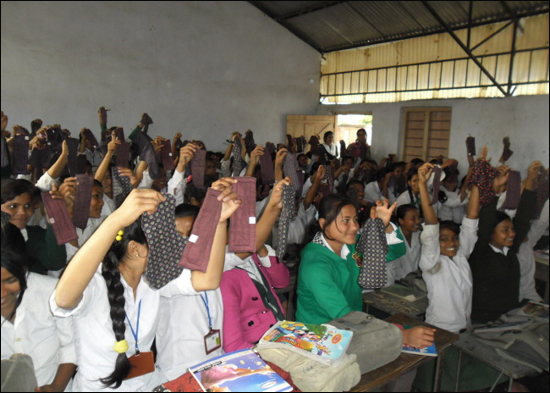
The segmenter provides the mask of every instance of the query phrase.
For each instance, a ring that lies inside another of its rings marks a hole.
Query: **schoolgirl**
[[[218,181],[213,187],[223,191],[217,199],[223,201],[222,213],[214,237],[210,259],[206,273],[184,270],[180,277],[158,290],[151,288],[143,277],[147,265],[148,248],[145,236],[141,228],[139,217],[145,212],[153,213],[165,197],[153,190],[133,190],[119,209],[109,216],[93,235],[81,248],[69,264],[50,300],[50,306],[54,315],[62,317],[73,315],[76,332],[77,360],[79,367],[74,383],[74,390],[90,390],[149,391],[163,381],[155,366],[151,350],[159,322],[158,313],[161,296],[194,295],[201,291],[217,288],[223,267],[227,220],[239,205],[230,187],[234,179]]]
[[[30,257],[27,253],[24,238],[15,226],[7,222],[2,224],[1,259],[1,284],[2,294],[1,317],[1,360],[9,359],[14,353],[24,353],[32,358],[39,391],[63,391],[71,386],[70,381],[76,368],[76,354],[73,339],[74,330],[71,318],[62,319],[56,318],[50,313],[48,299],[54,290],[57,280],[51,277],[29,272],[27,266]]]

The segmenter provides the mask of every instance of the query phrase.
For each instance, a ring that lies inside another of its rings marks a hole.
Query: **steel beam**
[[[499,90],[505,96],[509,96],[509,95],[498,82],[488,70],[482,65],[474,54],[464,44],[460,39],[449,26],[440,16],[428,3],[427,1],[422,1],[423,4],[428,11],[432,14],[451,36],[455,41],[464,51],[469,57],[480,69]]]

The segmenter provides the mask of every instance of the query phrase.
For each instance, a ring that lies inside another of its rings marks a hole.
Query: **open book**
[[[204,391],[248,392],[287,392],[293,390],[292,386],[288,383],[268,365],[261,358],[258,354],[250,350],[241,350],[222,355],[189,368],[189,371],[197,381]]]
[[[426,297],[426,293],[424,293],[414,288],[406,287],[402,285],[398,284],[393,284],[393,285],[381,289],[381,292],[385,293],[390,294],[406,301],[413,302],[422,298]]]
[[[274,348],[287,349],[303,355],[326,365],[332,365],[345,354],[353,336],[353,331],[343,330],[327,324],[321,325],[305,324],[300,322],[280,321],[267,331],[257,344],[258,348]]]

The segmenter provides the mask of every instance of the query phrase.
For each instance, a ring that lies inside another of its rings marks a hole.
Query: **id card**
[[[130,363],[131,367],[130,371],[128,375],[125,379],[126,380],[141,376],[155,371],[155,368],[153,352],[142,352],[138,355],[134,355],[128,358]]]
[[[204,337],[205,351],[207,355],[220,348],[221,348],[221,339],[220,330],[216,329],[217,330],[210,330],[210,332]]]

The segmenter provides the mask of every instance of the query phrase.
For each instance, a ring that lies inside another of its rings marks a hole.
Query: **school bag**
[[[355,354],[362,374],[363,374],[380,367],[396,359],[402,353],[402,334],[400,329],[396,326],[378,319],[368,314],[362,312],[352,311],[344,316],[333,320],[327,323],[338,328],[353,331],[353,337],[347,351],[348,354]]]
[[[503,315],[495,321],[485,325],[480,326],[476,326],[470,329],[471,335],[477,340],[483,343],[494,347],[497,353],[508,360],[533,368],[536,372],[549,371],[549,322],[547,318],[543,318],[521,315],[516,312],[513,312]]]

